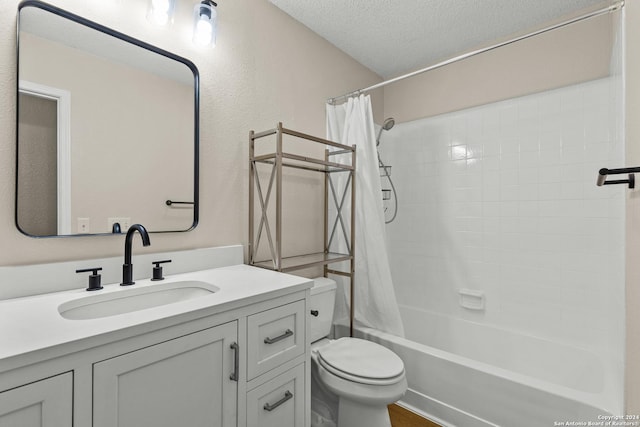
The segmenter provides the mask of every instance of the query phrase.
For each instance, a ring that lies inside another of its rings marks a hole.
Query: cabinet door
[[[67,427],[72,426],[73,374],[69,372],[29,384],[0,393],[0,427]]]
[[[247,427],[304,427],[305,409],[304,362],[291,370],[255,388],[247,393]]]
[[[237,341],[237,321],[178,338],[94,364],[93,375],[93,427],[176,427],[180,426],[199,427],[235,427],[237,417],[237,382],[229,378],[235,369],[235,351],[231,345]]]

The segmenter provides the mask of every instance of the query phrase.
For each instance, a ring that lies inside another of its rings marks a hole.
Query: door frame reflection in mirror
[[[193,212],[193,222],[189,228],[181,230],[149,230],[153,233],[183,232],[193,230],[199,222],[199,72],[194,63],[189,60],[137,39],[67,11],[37,0],[25,0],[19,4],[18,9],[17,64],[16,73],[19,77],[20,15],[20,11],[26,7],[35,7],[120,40],[185,65],[193,73],[193,136],[194,140],[193,149],[193,201],[190,206]],[[58,200],[58,235],[31,235],[20,227],[18,213],[18,190],[19,136],[16,134],[15,215],[15,224],[19,231],[28,236],[38,238],[61,237],[72,237],[102,235],[112,235],[112,233],[71,234],[72,225],[70,207],[70,190],[71,186],[70,167],[60,168],[68,172],[67,176],[58,176],[58,193],[69,200]],[[29,89],[29,83],[17,78],[16,99],[21,92],[50,99],[58,99],[58,122],[69,119],[63,117],[65,107],[70,111],[69,97],[59,97],[55,88],[47,88],[43,85],[36,84]],[[71,162],[64,152],[68,147],[70,151],[70,126],[65,130],[58,126],[58,139],[59,143],[66,137],[69,142],[67,148],[63,148],[63,153],[58,152],[58,161],[69,165]],[[16,126],[18,123],[18,108],[16,108]]]
[[[56,102],[57,110],[56,130],[57,143],[57,235],[67,235],[71,234],[71,145],[70,125],[71,105],[71,93],[66,90],[52,87],[24,80],[19,80],[19,93],[45,99],[51,100]]]

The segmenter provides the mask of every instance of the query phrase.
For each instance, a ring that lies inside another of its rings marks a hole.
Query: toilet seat
[[[322,347],[317,350],[319,364],[332,374],[349,381],[363,384],[384,386],[394,384],[404,379],[404,365],[401,359],[390,350],[376,343],[356,338],[342,338]]]

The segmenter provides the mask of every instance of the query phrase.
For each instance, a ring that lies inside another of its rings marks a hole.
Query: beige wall
[[[611,16],[605,15],[506,46],[387,86],[384,92],[384,106],[385,116],[392,116],[399,122],[404,122],[538,92],[603,77],[608,75],[612,41]]]
[[[637,189],[628,193],[626,220],[627,231],[626,252],[626,314],[627,318],[626,327],[627,342],[626,351],[626,409],[628,414],[640,414],[640,312],[638,308],[640,296],[640,194]],[[626,91],[626,158],[627,166],[631,167],[640,166],[640,122],[638,118],[640,114],[640,60],[640,28],[637,24],[640,20],[640,2],[634,0],[626,2],[625,10],[626,18]]]
[[[143,249],[136,244],[135,252],[154,252],[241,243],[247,243],[248,131],[274,127],[281,120],[287,127],[318,135],[325,135],[325,99],[380,81],[379,77],[283,13],[265,0],[235,0],[219,3],[219,34],[216,49],[197,49],[191,42],[192,0],[178,0],[174,24],[168,28],[154,28],[145,19],[147,0],[89,2],[82,0],[55,0],[53,4],[192,60],[199,68],[201,79],[201,176],[200,180],[201,212],[199,225],[193,232],[152,235],[152,246]],[[4,37],[0,38],[0,172],[0,231],[0,265],[27,264],[61,260],[84,259],[119,255],[123,250],[123,238],[114,236],[66,239],[34,239],[21,235],[14,226],[15,98],[16,76],[15,39],[17,0],[0,1],[0,25]],[[304,223],[291,233],[301,242],[306,242],[309,227]],[[312,212],[311,224],[319,223],[319,212]],[[374,99],[374,105],[381,106],[382,99]]]

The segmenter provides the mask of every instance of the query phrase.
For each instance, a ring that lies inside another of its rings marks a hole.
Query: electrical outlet
[[[120,225],[121,232],[125,233],[128,229],[130,226],[131,221],[130,217],[109,217],[108,220],[108,225],[107,223],[108,228],[107,232],[112,232],[112,228],[114,223],[119,223]]]
[[[78,217],[77,220],[77,232],[81,234],[86,234],[90,232],[90,219],[85,217]]]

